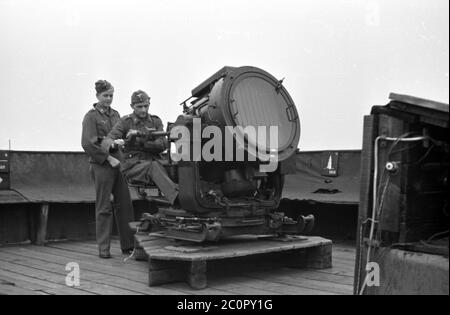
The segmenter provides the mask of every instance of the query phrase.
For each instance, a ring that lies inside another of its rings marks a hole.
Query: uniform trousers
[[[109,165],[101,165],[92,163],[91,166],[91,173],[94,179],[96,194],[96,237],[100,254],[109,254],[112,230],[113,226],[113,208],[120,239],[120,244],[123,251],[134,248],[134,240],[133,233],[128,224],[130,222],[134,221],[134,216],[132,203],[128,186],[119,168],[113,168]],[[113,205],[111,201],[111,194],[113,197]]]
[[[123,163],[122,171],[125,177],[129,182],[136,183],[140,183],[149,185],[154,183],[159,189],[167,200],[173,205],[178,195],[178,185],[173,182],[168,175],[166,170],[158,161],[153,159],[147,160],[137,160],[133,159]]]

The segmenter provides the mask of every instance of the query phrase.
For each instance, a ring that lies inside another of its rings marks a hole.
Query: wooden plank
[[[259,284],[254,282],[254,279],[246,277],[245,275],[228,275],[225,277],[216,274],[209,277],[208,282],[208,288],[211,288],[233,292],[233,294],[258,295],[281,295],[282,293],[277,292],[273,292],[264,288]]]
[[[255,289],[264,291],[265,293],[260,294],[268,294],[303,295],[335,295],[332,293],[319,290],[301,287],[288,284],[283,284],[265,280],[259,279],[251,278],[247,276],[231,276],[233,277],[222,278],[218,279],[214,278],[209,281],[210,282],[209,286],[220,289],[226,283],[228,283],[228,289],[245,286],[250,289]]]
[[[98,257],[98,249],[96,244],[92,244],[90,243],[86,244],[78,242],[65,242],[61,243],[51,243],[47,244],[47,247],[63,250],[70,251],[74,251],[80,254],[90,255]],[[122,260],[128,257],[122,254],[119,243],[117,242],[111,242],[111,249],[110,251],[112,255],[114,260]],[[131,259],[126,262],[129,264],[135,264],[134,260]]]
[[[150,234],[144,233],[146,234],[135,234],[134,236],[136,241],[140,243],[148,241],[159,240],[163,238],[160,234]]]
[[[14,262],[6,266],[8,267],[3,267],[4,269],[21,273],[25,271],[27,276],[54,282],[65,286],[65,280],[66,274],[64,266],[60,266],[53,264],[32,262],[27,260],[23,260],[15,258],[11,258],[9,254],[4,254],[1,259],[3,260],[4,264],[9,264],[4,260],[7,259]],[[137,293],[100,282],[93,280],[90,274],[86,276],[85,270],[83,273],[85,277],[81,279],[81,286],[76,288],[90,292],[100,294],[122,294],[128,295]],[[84,279],[89,277],[89,280]]]
[[[347,251],[343,251],[335,250],[334,246],[333,248],[333,257],[346,259],[355,260],[356,256],[356,251],[351,251],[353,252]]]
[[[247,278],[242,281],[237,283],[232,283],[235,278],[229,279],[227,283],[222,279],[218,279],[210,278],[208,283],[208,287],[206,290],[212,289],[215,290],[220,290],[230,292],[234,295],[281,295],[281,293],[277,292],[268,291],[260,288],[256,288],[246,285],[249,281]],[[203,292],[204,290],[202,290],[198,292]]]
[[[439,102],[431,100],[420,98],[414,96],[392,93],[390,93],[389,98],[390,100],[397,101],[403,103],[415,105],[420,107],[424,107],[433,110],[446,113],[448,114],[449,110],[449,104]],[[403,107],[400,109],[404,110],[409,107]]]
[[[51,248],[76,251],[78,253],[88,254],[93,255],[97,255],[98,257],[98,247],[97,249],[92,246],[88,244],[83,244],[76,242],[65,242],[61,243],[57,242],[59,243],[52,243],[47,244],[47,247]],[[111,248],[111,253],[112,255],[116,255],[118,253],[118,249],[114,248]]]
[[[348,266],[351,266],[352,270],[354,270],[355,259],[349,259],[345,258],[335,257],[333,255],[333,263],[336,264],[340,264],[338,265],[344,264]]]
[[[342,260],[336,259],[338,260],[333,261],[333,267],[337,267],[342,269],[345,270],[354,270],[354,263],[346,260]],[[327,268],[322,268],[325,269]]]
[[[44,245],[46,241],[47,230],[48,216],[49,208],[49,204],[42,204],[40,210],[39,209],[38,222],[36,240],[36,245]]]
[[[162,288],[174,290],[186,293],[186,294],[195,295],[219,295],[217,296],[226,295],[233,295],[237,293],[235,292],[231,292],[226,290],[213,288],[210,286],[204,289],[198,290],[193,290],[187,283],[183,282],[176,282],[178,283],[173,283],[161,285]]]
[[[167,246],[167,239],[151,239],[147,236],[136,236],[135,239],[138,247],[142,246],[149,259],[149,285],[153,286],[183,280],[184,277],[193,289],[203,289],[207,286],[206,265],[208,260],[217,262],[224,259],[250,257],[256,257],[265,254],[283,253],[288,252],[289,256],[284,260],[290,262],[296,262],[298,266],[310,268],[331,268],[332,250],[331,241],[319,237],[315,237],[287,242],[278,242],[271,240],[262,240],[255,237],[251,238],[227,240],[213,246],[188,243],[183,241],[176,246]],[[187,266],[184,262],[190,262]],[[144,240],[146,245],[143,245]]]
[[[333,252],[351,253],[355,254],[356,252],[356,244],[347,244],[345,245],[337,243],[333,243]]]
[[[96,242],[75,242],[60,242],[50,243],[46,245],[49,247],[62,249],[66,249],[74,250],[80,253],[91,254],[98,255],[98,248]],[[160,248],[162,245],[167,246],[175,245],[179,243],[179,242],[169,239],[165,239],[157,238],[158,242],[154,243],[150,241],[148,243],[148,247],[152,249],[156,248]],[[121,252],[120,245],[118,240],[111,240],[111,254],[114,256],[121,256],[125,257]]]
[[[329,273],[325,273],[315,270],[306,270],[298,269],[285,268],[277,270],[280,275],[281,274],[291,275],[293,277],[299,276],[299,277],[308,279],[313,280],[321,281],[327,283],[338,284],[353,285],[353,276],[348,276]]]
[[[357,246],[356,251],[356,257],[360,257],[361,253],[359,244],[361,243],[363,227],[363,223],[368,217],[371,206],[372,199],[371,197],[373,173],[373,159],[375,134],[377,133],[378,117],[376,116],[369,115],[364,116],[363,133],[363,144],[361,158],[361,169],[360,192],[360,201],[358,211],[357,239],[356,242]],[[357,293],[357,289],[361,280],[359,275],[363,274],[362,267],[358,259],[356,259],[354,285],[354,293]]]
[[[36,283],[33,278],[24,277],[16,273],[14,273],[3,270],[0,269],[0,283],[4,285],[5,283],[9,283],[20,287],[35,291],[42,291],[49,288],[56,287],[56,285],[49,285],[51,283],[38,280],[41,283]]]
[[[91,271],[98,274],[94,281],[111,276],[120,277],[123,281],[127,280],[131,286],[136,282],[148,291],[144,294],[153,294],[154,289],[163,290],[170,293],[161,294],[250,294],[256,295],[263,294],[267,295],[278,294],[339,294],[338,289],[343,284],[345,289],[352,283],[353,273],[349,272],[353,265],[345,259],[336,261],[333,268],[315,271],[308,269],[274,268],[264,271],[258,271],[260,278],[267,274],[267,279],[253,279],[253,274],[237,276],[233,274],[230,276],[222,274],[208,274],[208,288],[201,290],[193,290],[186,284],[181,282],[148,288],[147,283],[147,263],[137,262],[133,264],[123,263],[122,257],[116,259],[102,260],[100,265],[96,253],[96,246],[95,242],[82,243],[78,242],[74,243],[59,243],[57,247],[64,247],[64,249],[38,246],[7,247],[0,248],[0,257],[2,252],[11,253],[17,251],[16,256],[25,256],[30,259],[29,263],[39,259],[40,264],[56,263],[64,264],[68,261],[78,261],[82,270]],[[337,251],[344,255],[351,254],[351,247],[344,247],[342,251]],[[50,288],[44,291],[51,294],[58,294],[58,288]],[[119,242],[115,239],[112,243],[115,250],[120,251]],[[37,265],[37,272],[41,272],[42,266]],[[254,282],[254,280],[266,281],[266,283]],[[89,292],[74,289],[75,291],[87,293]],[[71,289],[61,284],[60,287]],[[30,278],[39,281],[47,281],[39,279]],[[28,276],[21,273],[22,278]],[[302,285],[303,278],[306,282]],[[327,288],[327,282],[331,288]],[[322,288],[321,282],[325,283]],[[273,267],[269,264],[269,268]]]
[[[46,288],[44,292],[49,294],[52,295],[99,295],[101,295],[97,293],[93,293],[88,291],[83,290],[73,289],[71,287],[63,286],[58,286],[60,287],[47,289]]]
[[[161,235],[149,234],[135,234],[134,239],[135,237],[135,248],[133,258],[138,261],[148,261],[149,258],[143,247],[147,247],[147,251],[151,252],[153,248],[160,248],[163,242],[169,245],[176,244],[175,240],[166,239],[162,239]],[[157,245],[155,247],[155,241]]]
[[[164,246],[168,246],[178,244],[176,243],[179,243],[174,240],[168,239],[162,239],[161,237],[155,238],[157,237],[153,237],[153,239],[149,239],[142,242],[143,244],[147,244],[150,246],[152,246],[156,240],[156,246],[160,247],[164,245]],[[85,246],[91,250],[93,249],[98,250],[97,244],[93,242],[84,243],[76,242],[70,242],[68,243],[62,243],[63,247],[66,244],[76,244]],[[112,241],[111,242],[111,246],[116,249],[117,249],[117,253],[121,253],[119,252],[120,246],[119,241],[115,240],[114,240]]]
[[[22,265],[8,262],[0,258],[2,266],[2,269],[8,271],[36,279],[43,280],[63,285],[65,285],[64,280],[66,278],[56,274],[31,267],[27,267]],[[76,289],[81,291],[85,291],[93,293],[102,294],[102,292],[98,292],[98,290],[93,290],[92,287],[83,282],[83,285]]]
[[[290,252],[289,258],[285,261],[295,262],[302,267],[317,268],[326,268],[331,267],[331,257],[332,245],[331,241],[318,237],[311,237],[307,239],[298,240],[294,240],[290,242],[277,242],[259,239],[255,237],[243,239],[236,239],[223,241],[215,246],[195,244],[185,242],[177,245],[179,246],[165,246],[168,244],[166,239],[154,239],[148,236],[134,236],[138,247],[142,246],[149,259],[149,286],[153,286],[176,281],[181,281],[184,277],[193,289],[202,289],[207,286],[206,265],[208,260],[220,261],[226,259],[241,257],[256,257],[257,255]],[[185,262],[190,262],[187,266]],[[295,250],[295,254],[291,252]]]
[[[48,295],[44,292],[39,291],[35,291],[28,289],[24,288],[15,286],[15,285],[0,281],[0,295]]]
[[[351,248],[346,247],[338,246],[335,244],[333,244],[333,252],[345,254],[352,255],[350,254],[354,255],[356,252],[356,245],[351,247]]]
[[[147,270],[144,263],[140,270],[128,270],[126,263],[116,263],[109,260],[105,261],[100,261],[99,259],[93,260],[87,259],[76,254],[63,256],[56,255],[53,253],[43,252],[38,250],[28,249],[26,248],[19,251],[10,250],[5,252],[21,256],[46,262],[55,263],[65,265],[69,262],[74,261],[78,262],[83,269],[108,275],[117,276],[143,283],[146,283],[146,272]]]
[[[161,288],[150,289],[147,285],[147,273],[143,271],[141,272],[132,272],[124,270],[125,264],[121,267],[109,268],[101,264],[94,264],[82,261],[76,261],[79,263],[83,279],[87,279],[92,283],[114,287],[120,289],[125,290],[131,294],[183,294],[183,292],[174,291]],[[28,264],[33,267],[52,272],[56,270],[64,270],[67,260],[59,260],[52,262],[53,257],[44,259],[35,257],[23,257],[22,263],[20,259],[21,255],[17,255],[16,262],[23,265]],[[12,258],[15,256],[8,253],[8,257]],[[59,264],[54,262],[58,261],[62,262]],[[61,272],[65,277],[65,271]],[[119,294],[127,294],[125,291]],[[39,254],[33,253],[34,256]]]
[[[333,268],[321,269],[313,269],[316,270],[318,272],[326,274],[338,275],[343,276],[347,276],[352,278],[352,280],[354,276],[354,272],[353,271],[345,270],[340,269],[342,268],[336,267],[331,267]]]
[[[63,266],[46,262],[33,261],[26,258],[19,258],[9,254],[3,253],[0,258],[2,262],[2,269],[26,274],[33,277],[61,284],[65,284],[65,278],[67,274],[65,270],[65,266]],[[89,292],[108,295],[123,295],[140,294],[140,291],[131,290],[120,286],[123,282],[112,277],[105,278],[104,275],[94,273],[82,270],[81,279],[79,288]]]
[[[64,243],[48,244],[47,247],[50,248],[65,251],[71,252],[75,252],[80,255],[88,256],[98,261],[99,260],[98,255],[98,249],[93,246],[85,246],[81,243],[69,242],[71,243]],[[103,259],[100,261],[104,262],[108,261],[123,262],[128,256],[122,254],[120,247],[115,247],[113,244],[111,248],[112,259],[105,260]],[[132,259],[130,259],[125,262],[129,265],[133,265],[135,266],[140,264],[140,262],[137,262]]]
[[[63,246],[57,245],[57,247],[51,246],[45,246],[53,251],[58,251],[58,255],[65,256],[75,254],[80,257],[94,261],[100,262],[103,264],[108,264],[112,263],[117,264],[122,264],[127,257],[127,256],[122,254],[120,249],[111,247],[112,259],[100,259],[98,256],[98,251],[94,250],[89,250],[83,249],[83,245],[74,244]],[[127,266],[131,266],[129,268],[133,270],[142,270],[142,263],[130,259],[126,261]],[[121,254],[115,254],[119,252]]]
[[[209,260],[229,258],[261,254],[294,250],[320,246],[331,244],[331,241],[318,237],[309,237],[308,240],[281,243],[270,241],[259,240],[255,239],[246,241],[238,240],[220,243],[214,250],[209,250],[198,252],[187,253],[170,250],[163,248],[152,250],[150,257],[154,259],[173,260],[185,260],[189,261],[198,260]],[[146,247],[143,248],[147,251]]]
[[[65,249],[45,247],[36,247],[28,246],[25,248],[19,248],[16,252],[20,253],[23,251],[33,251],[39,253],[44,253],[64,257],[73,261],[88,262],[96,264],[98,266],[120,267],[125,267],[126,270],[143,272],[147,271],[146,264],[147,263],[137,262],[131,259],[124,262],[125,256],[117,257],[119,256],[114,256],[110,259],[100,259],[97,254],[90,254],[80,253],[72,249]]]
[[[121,261],[117,262],[112,261],[112,259],[102,260],[100,265],[97,257],[92,258],[89,255],[79,254],[67,251],[62,251],[65,257],[60,257],[49,254],[44,254],[31,250],[30,253],[26,253],[27,256],[42,259],[49,262],[60,262],[65,265],[69,261],[75,260],[75,261],[79,262],[81,269],[103,274],[104,276],[112,276],[116,278],[122,278],[125,280],[130,282],[130,286],[136,287],[136,284],[131,281],[139,282],[140,289],[144,289],[145,293],[150,294],[182,294],[182,292],[172,291],[156,288],[158,289],[148,290],[147,283],[147,263],[141,263],[140,267],[137,271],[133,270],[128,270],[130,265]],[[22,254],[28,250],[26,249],[22,249],[18,254]],[[48,251],[50,248],[44,247],[43,249]],[[80,257],[83,260],[79,260]],[[136,266],[131,266],[132,267],[138,267]]]
[[[17,286],[26,289],[43,292],[47,294],[54,295],[93,295],[91,293],[84,291],[71,288],[64,285],[55,284],[55,283],[42,280],[30,277],[25,276],[17,273],[4,270],[0,270],[0,279],[3,279],[13,283]]]
[[[286,284],[304,288],[318,290],[320,291],[338,294],[346,294],[348,295],[353,293],[353,286],[346,284],[340,284],[318,280],[310,279],[300,276],[296,274],[283,274],[277,271],[273,271],[269,273],[267,272],[250,273],[248,276],[254,278],[274,282],[281,284]]]
[[[354,248],[351,252],[351,250],[344,250],[336,248],[333,245],[333,256],[347,258],[351,258],[355,259],[356,255],[356,251]]]
[[[33,291],[33,295],[39,294],[40,295],[47,294],[43,291],[49,287],[45,287],[38,285],[34,284],[31,282],[20,280],[6,276],[0,271],[0,295],[5,294],[11,294],[12,291],[10,291],[11,288],[15,288],[29,291]],[[20,294],[22,293],[18,293],[16,294]]]
[[[353,251],[347,250],[340,250],[334,247],[333,245],[333,256],[336,257],[350,258],[355,259],[356,253],[356,252],[354,249]]]
[[[333,255],[333,262],[338,263],[346,264],[346,265],[354,267],[355,263],[355,258],[342,257],[336,256]]]

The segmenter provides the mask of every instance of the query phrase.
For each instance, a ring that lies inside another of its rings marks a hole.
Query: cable
[[[386,181],[382,194],[380,203],[378,207],[379,208],[372,211],[376,213],[375,214],[376,218],[378,218],[378,220],[376,220],[369,218],[364,221],[371,221],[371,228],[375,226],[374,225],[379,223],[379,218],[380,218],[384,202],[384,198],[386,194],[387,190],[388,185],[389,187],[390,176],[389,176]],[[373,235],[369,237],[369,238],[367,254],[366,262],[367,264],[370,260],[370,256],[371,252]],[[367,275],[368,277],[367,273],[364,279],[363,285],[360,291],[359,295],[362,295],[365,289],[367,281]],[[379,230],[378,228],[377,233],[378,235]]]
[[[127,257],[122,261],[125,262],[126,262],[134,256],[136,251],[136,246],[134,246],[132,253]],[[139,231],[139,226],[137,226],[136,229],[136,235]]]
[[[426,140],[430,140],[432,144],[422,157],[417,160],[418,161],[408,163],[408,165],[418,164],[426,159],[434,147],[442,145],[440,142],[428,136],[407,137],[413,133],[409,132],[404,134],[397,138],[382,136],[376,137],[374,144],[374,168],[373,189],[372,212],[372,217],[367,219],[362,223],[360,231],[360,246],[363,246],[362,235],[362,228],[364,224],[370,221],[371,225],[369,235],[366,263],[368,263],[370,259],[375,224],[378,224],[382,211],[384,200],[389,182],[389,176],[386,182],[381,197],[380,203],[378,207],[378,199],[377,201],[379,187],[378,184],[378,146],[379,140],[394,141],[389,150],[386,157],[390,158],[394,148],[399,142],[406,142],[408,143]],[[357,284],[359,288],[362,255],[360,253],[358,267],[359,265]],[[368,273],[366,273],[363,284],[359,292],[359,296],[363,294],[366,286]],[[430,240],[435,237],[450,232],[445,230],[445,232],[437,233],[428,239]],[[380,177],[380,184],[385,176],[385,169],[384,167]],[[379,229],[377,232],[377,237],[381,237]],[[404,151],[404,149],[402,149],[393,153],[398,153]]]
[[[378,172],[378,144],[379,140],[394,141],[388,152],[388,157],[392,152],[393,148],[400,142],[409,142],[422,141],[428,139],[429,137],[422,136],[409,138],[403,138],[411,133],[407,133],[397,138],[390,137],[380,136],[375,139],[374,150],[374,168],[373,191],[373,204],[372,209],[377,209],[377,204]],[[373,210],[372,212],[372,222],[375,220],[375,215]],[[372,224],[371,231],[371,235],[373,235],[373,224]],[[384,175],[384,167],[383,171],[382,175]]]
[[[381,219],[381,216],[383,208],[384,202],[385,197],[387,192],[387,188],[389,185],[390,179],[390,175],[386,180],[385,184],[381,197],[380,203],[378,207],[376,217],[378,223]],[[377,229],[377,235],[376,240],[379,240],[380,242],[381,236],[381,230],[379,229]]]
[[[123,259],[123,262],[126,262],[134,256],[136,249],[137,248],[134,248],[131,254],[127,257]]]
[[[405,163],[408,165],[416,165],[422,163],[429,155],[433,148],[437,147],[433,144],[434,145],[431,145],[429,149],[426,151],[424,155],[417,160],[413,162]]]
[[[368,246],[366,263],[368,263],[370,259],[370,254],[372,245],[371,243],[373,239],[375,227],[375,224],[378,223],[377,216],[380,211],[388,185],[389,177],[384,188],[382,196],[380,205],[380,209],[377,209],[378,203],[377,197],[378,195],[378,158],[379,142],[380,140],[389,141],[394,141],[390,148],[388,153],[388,157],[390,156],[394,148],[398,143],[403,142],[413,142],[427,140],[432,138],[425,136],[407,137],[413,133],[409,132],[404,134],[399,137],[393,138],[395,137],[378,136],[374,142],[374,166],[373,187],[372,192],[373,196],[372,205],[372,211],[371,224],[370,228]],[[363,294],[366,286],[367,274],[366,272],[366,277],[359,293],[361,295]],[[385,172],[385,168],[383,168],[381,179],[383,179]],[[358,265],[361,267],[361,260]],[[433,142],[436,140],[432,140]]]
[[[378,158],[377,146],[375,146],[375,157],[376,157],[374,162],[375,166],[374,171],[374,178],[373,189],[376,189],[377,177],[378,171],[378,167],[377,156]],[[387,156],[390,157],[394,148],[399,142],[398,138],[391,146],[388,151]],[[373,215],[372,218],[368,218],[361,224],[365,224],[369,221],[372,222],[372,226],[378,222],[377,220],[373,219]],[[358,286],[357,289],[359,289],[359,282],[360,278],[361,268],[359,268],[357,275],[357,280],[356,282]],[[362,231],[362,227],[361,225],[360,234],[360,249],[364,244],[363,245]],[[360,265],[362,261],[362,251],[360,251],[360,254],[358,258],[358,265]],[[408,136],[412,134],[411,131],[400,136],[399,138],[403,138]],[[385,169],[384,167],[382,173],[380,177],[380,183],[384,177],[385,173]],[[373,197],[374,205],[373,203],[372,209],[376,209],[375,201],[375,197]],[[375,141],[375,145],[376,145],[378,138]],[[393,153],[397,153],[397,150],[396,152]]]
[[[446,231],[436,233],[432,235],[432,236],[428,238],[426,242],[428,242],[432,241],[435,237],[447,234],[449,234],[450,230],[446,230]]]
[[[19,191],[15,189],[11,188],[8,190],[16,192],[18,194],[23,198],[28,201],[30,201],[30,199],[29,199]]]

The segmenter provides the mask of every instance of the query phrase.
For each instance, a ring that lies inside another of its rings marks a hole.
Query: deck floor
[[[225,274],[219,272],[208,276],[208,288],[201,290],[193,290],[185,283],[180,282],[153,287],[149,287],[147,283],[148,279],[147,263],[131,259],[125,262],[117,241],[113,241],[112,252],[113,258],[105,260],[97,258],[97,245],[92,241],[82,242],[60,242],[50,243],[46,246],[25,245],[0,247],[0,294],[55,295],[175,295],[296,295],[308,294],[310,295],[353,294],[353,278],[355,254],[355,246],[350,243],[333,243],[333,268],[318,270],[267,266],[253,270],[237,271]],[[65,285],[66,277],[69,272],[65,269],[68,262],[77,262],[80,267],[80,287],[69,287]]]

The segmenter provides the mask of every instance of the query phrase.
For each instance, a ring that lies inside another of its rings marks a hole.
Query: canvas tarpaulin
[[[89,172],[89,164],[87,155],[83,152],[39,152],[11,151],[9,163],[10,189],[4,190],[0,190],[0,203],[19,203],[23,202],[50,203],[91,203],[95,202],[95,191],[93,181]],[[138,199],[134,190],[130,190],[133,200]]]
[[[361,150],[343,150],[341,151],[320,151],[298,152],[295,159],[296,169],[296,174],[285,175],[285,183],[283,193],[283,198],[302,200],[311,200],[324,203],[349,204],[359,204],[360,166]]]
[[[10,151],[10,190],[0,190],[0,203],[37,202],[70,203],[95,202],[95,193],[93,183],[89,173],[89,163],[86,154],[82,152],[36,152]],[[297,173],[286,175],[283,197],[288,199],[311,200],[328,203],[357,204],[359,199],[360,151],[314,151],[316,152],[297,152],[295,161]],[[325,167],[325,173],[336,169],[336,176],[323,176]],[[133,200],[137,199],[135,191],[131,190]],[[330,165],[329,155],[334,155]]]

